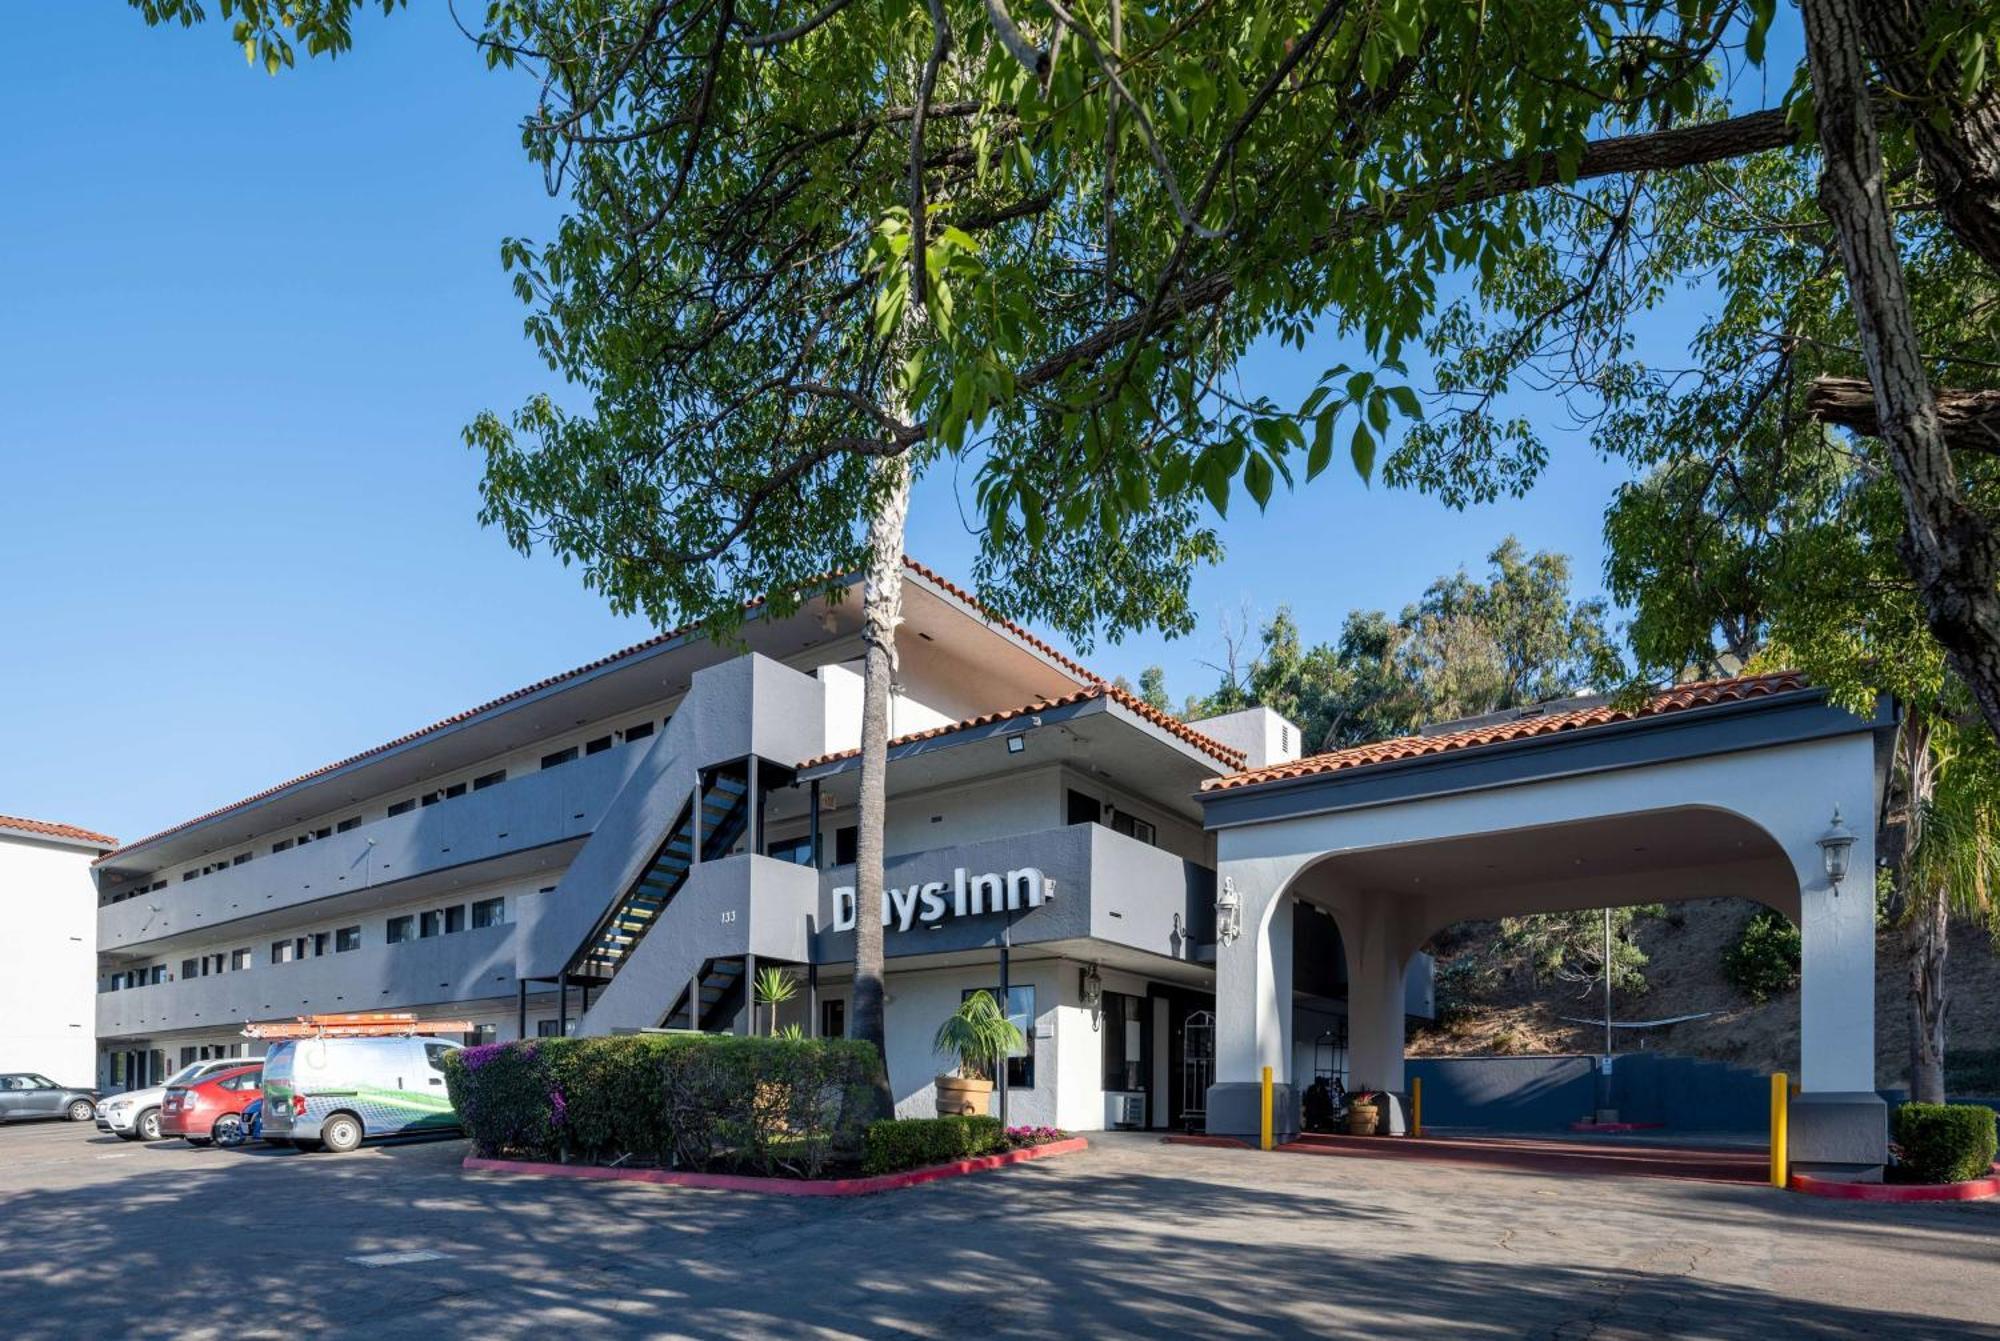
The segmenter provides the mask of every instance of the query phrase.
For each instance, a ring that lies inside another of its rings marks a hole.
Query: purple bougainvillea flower
[[[552,1125],[559,1127],[563,1125],[566,1119],[566,1099],[560,1088],[551,1088],[549,1095]]]

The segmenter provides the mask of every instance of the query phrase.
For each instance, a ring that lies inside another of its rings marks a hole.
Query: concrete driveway
[[[1360,1336],[1431,1341],[1443,1336],[2000,1337],[2000,1204],[1863,1207],[1724,1185],[1510,1173],[1473,1168],[1178,1147],[1135,1135],[1101,1138],[1090,1152],[876,1198],[811,1200],[461,1173],[462,1141],[367,1149],[350,1156],[125,1144],[81,1126],[0,1128],[0,1336],[289,1336],[325,1332],[429,1338],[633,1334],[700,1336]]]

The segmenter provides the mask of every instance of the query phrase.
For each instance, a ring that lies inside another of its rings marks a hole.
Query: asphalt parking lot
[[[1166,1146],[1140,1135],[1099,1138],[1090,1152],[879,1197],[825,1200],[463,1174],[463,1141],[365,1149],[350,1156],[129,1144],[77,1124],[0,1127],[0,1333],[10,1337],[404,1335],[409,1336],[621,1335],[746,1336],[1112,1335],[1454,1337],[2000,1337],[2000,1203],[1927,1207],[1846,1205],[1738,1186],[1614,1178],[1575,1179],[1461,1167]]]

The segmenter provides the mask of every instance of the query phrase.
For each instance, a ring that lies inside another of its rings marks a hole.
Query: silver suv
[[[158,1086],[116,1094],[99,1101],[96,1107],[97,1128],[128,1140],[152,1141],[160,1139],[160,1108],[168,1087],[180,1085],[191,1085],[225,1070],[239,1069],[256,1062],[256,1058],[239,1057],[195,1062],[184,1067]]]

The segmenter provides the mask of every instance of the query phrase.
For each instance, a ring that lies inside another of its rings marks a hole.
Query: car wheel
[[[67,1116],[69,1120],[77,1122],[90,1121],[95,1115],[94,1105],[88,1100],[79,1099],[72,1102],[67,1109]]]
[[[327,1149],[336,1153],[347,1153],[359,1147],[363,1138],[362,1123],[354,1115],[342,1112],[331,1115],[321,1126],[321,1140]]]
[[[142,1114],[133,1125],[139,1139],[150,1142],[161,1139],[160,1113],[158,1109],[149,1109]]]

